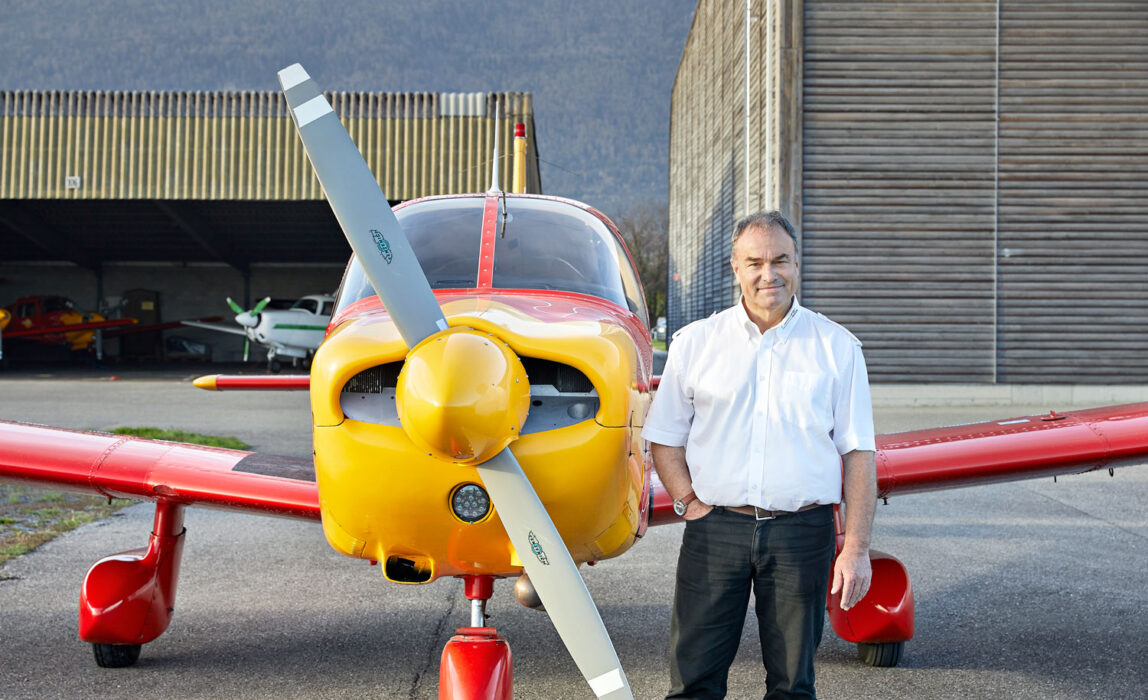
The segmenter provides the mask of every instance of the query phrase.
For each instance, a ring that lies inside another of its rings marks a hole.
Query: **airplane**
[[[281,369],[280,356],[292,358],[294,363],[309,360],[323,339],[329,323],[335,298],[324,294],[304,295],[287,309],[266,309],[271,302],[271,297],[265,297],[251,309],[246,311],[231,298],[227,298],[227,303],[236,314],[235,320],[240,327],[190,320],[182,321],[184,325],[245,336],[243,360],[247,361],[251,341],[268,347],[267,360],[270,371],[276,373]]]
[[[0,421],[0,479],[155,501],[154,523],[146,548],[109,556],[92,566],[80,587],[79,632],[101,667],[129,667],[172,620],[187,507],[205,506],[317,521],[334,550],[378,564],[385,578],[397,584],[428,584],[446,576],[464,580],[471,624],[460,627],[441,653],[440,698],[511,698],[514,690],[509,643],[487,619],[485,607],[497,579],[515,579],[516,598],[530,607],[543,607],[595,697],[632,698],[624,670],[579,573],[579,566],[622,555],[653,526],[680,522],[654,473],[640,430],[654,389],[651,338],[641,285],[618,231],[598,210],[573,200],[522,193],[517,157],[512,192],[500,191],[496,172],[486,193],[427,197],[391,207],[334,112],[304,69],[296,63],[279,74],[293,120],[353,252],[337,296],[334,315],[308,375],[201,377],[195,385],[208,389],[309,390],[312,413],[313,461]],[[877,456],[879,497],[1140,464],[1148,458],[1147,403],[880,436]],[[908,571],[894,556],[874,550],[872,590],[858,605],[845,612],[834,595],[826,597],[831,626],[873,666],[895,666],[914,630],[913,593]],[[843,543],[843,508],[837,507],[838,547]]]
[[[35,342],[67,345],[71,351],[85,350],[96,340],[98,330],[136,324],[136,319],[107,319],[99,313],[81,311],[71,299],[57,295],[20,297],[6,308],[6,312],[11,318],[7,323],[13,330],[0,326],[8,339],[25,339]]]

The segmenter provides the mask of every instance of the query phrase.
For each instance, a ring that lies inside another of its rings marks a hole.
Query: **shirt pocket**
[[[832,403],[831,399],[832,379],[828,375],[792,372],[785,372],[779,377],[778,390],[774,397],[776,414],[782,422],[807,429],[816,429],[828,432],[832,427]]]

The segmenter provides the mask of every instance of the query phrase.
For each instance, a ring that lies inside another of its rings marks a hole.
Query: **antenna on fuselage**
[[[501,125],[501,102],[496,99],[495,117],[494,152],[491,185],[489,191],[491,193],[500,193],[501,189],[499,186],[499,149]]]

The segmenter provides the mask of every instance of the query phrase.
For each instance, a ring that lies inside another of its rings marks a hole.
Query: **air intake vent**
[[[384,389],[394,389],[397,385],[397,379],[403,363],[399,361],[372,367],[359,373],[350,379],[344,386],[341,392],[345,393],[374,394],[384,393]]]
[[[541,359],[526,357],[521,357],[522,361],[531,385],[552,385],[561,393],[583,393],[593,391],[593,385],[587,376],[572,366]]]

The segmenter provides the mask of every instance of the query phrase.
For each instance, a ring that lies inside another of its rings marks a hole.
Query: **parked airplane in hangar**
[[[198,321],[183,321],[184,325],[245,336],[243,361],[248,360],[250,344],[254,342],[266,347],[269,371],[278,372],[281,368],[279,357],[290,357],[296,365],[301,360],[309,360],[322,342],[330,320],[335,297],[324,294],[314,294],[301,297],[285,310],[268,308],[272,301],[269,296],[261,300],[250,310],[245,310],[229,297],[226,302],[235,314],[236,326]]]
[[[20,298],[6,307],[0,318],[0,338],[8,340],[19,340],[42,344],[63,345],[72,351],[81,351],[93,346],[98,337],[97,331],[136,324],[136,319],[108,319],[100,313],[81,310],[71,299],[58,295],[40,295]]]

